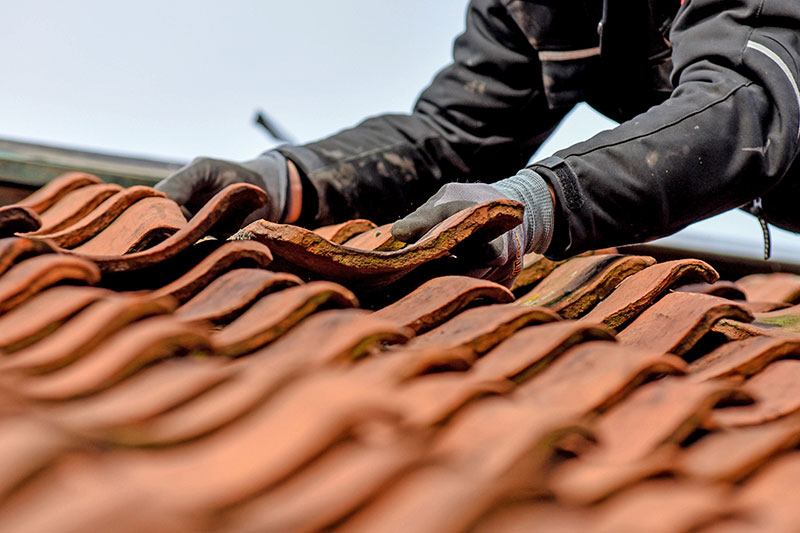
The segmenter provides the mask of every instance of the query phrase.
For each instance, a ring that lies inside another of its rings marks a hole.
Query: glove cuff
[[[549,246],[553,235],[554,207],[549,188],[543,178],[533,170],[524,167],[516,175],[492,184],[492,186],[505,196],[513,200],[521,202],[525,206],[524,219],[526,238],[525,253],[544,253]]]
[[[263,218],[272,221],[283,222],[288,214],[288,200],[290,193],[290,182],[288,174],[287,158],[274,149],[260,154],[257,158],[244,162],[242,166],[256,173],[261,179],[261,183],[254,183],[265,191],[269,198],[267,213],[263,214]]]

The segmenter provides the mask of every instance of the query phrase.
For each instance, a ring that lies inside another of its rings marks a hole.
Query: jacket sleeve
[[[565,114],[566,110],[550,111],[541,87],[541,67],[531,46],[499,0],[472,0],[468,10],[466,31],[455,41],[453,63],[440,72],[419,98],[410,115],[384,115],[371,118],[353,128],[305,146],[285,146],[278,149],[296,164],[319,200],[315,219],[303,218],[308,223],[327,224],[355,217],[365,217],[380,223],[395,220],[422,203],[445,182],[474,180],[491,182],[511,175],[524,165]]]
[[[774,188],[787,172],[797,155],[800,130],[800,93],[798,89],[800,51],[800,2],[795,0],[685,0],[671,31],[674,67],[672,77],[675,89],[668,100],[614,129],[557,153],[555,157],[531,165],[553,186],[558,203],[554,237],[546,255],[555,258],[565,257],[590,249],[640,242],[672,233],[693,222],[744,204]]]

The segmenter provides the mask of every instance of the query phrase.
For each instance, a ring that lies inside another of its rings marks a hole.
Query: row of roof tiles
[[[158,530],[287,531],[338,529],[349,531],[793,531],[800,528],[792,487],[800,478],[800,393],[799,276],[772,274],[721,282],[711,265],[692,259],[666,262],[604,250],[557,263],[532,254],[513,288],[459,275],[458,251],[472,238],[501,233],[520,221],[520,205],[497,201],[457,214],[413,246],[395,241],[386,228],[361,219],[312,231],[258,220],[239,230],[247,214],[264,201],[263,192],[245,185],[227,188],[187,222],[179,207],[151,188],[107,186],[88,174],[68,174],[17,204],[0,208],[0,310],[0,529],[12,531]]]

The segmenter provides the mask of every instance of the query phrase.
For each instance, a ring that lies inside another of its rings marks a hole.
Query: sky
[[[276,144],[252,121],[256,110],[262,109],[299,143],[324,137],[377,113],[409,111],[418,94],[450,59],[452,41],[464,28],[467,0],[406,0],[393,2],[369,0],[307,0],[302,2],[235,0],[216,2],[201,0],[139,1],[134,4],[93,0],[0,2],[0,18],[4,23],[0,38],[5,78],[0,85],[0,137],[180,161],[200,155],[239,160],[250,158]],[[761,255],[761,230],[754,218],[734,212],[681,232],[677,238],[756,257]],[[543,157],[615,124],[581,105],[535,157]],[[778,259],[800,261],[800,237],[776,230],[775,254]]]

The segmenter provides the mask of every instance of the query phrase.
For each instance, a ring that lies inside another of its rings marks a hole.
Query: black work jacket
[[[440,72],[421,95],[411,115],[382,115],[313,144],[280,148],[298,166],[317,198],[306,201],[303,208],[317,215],[308,223],[325,224],[359,216],[382,222],[400,218],[449,181],[495,181],[513,174],[528,163],[534,152],[573,106],[583,101],[622,124],[531,165],[553,186],[557,200],[555,234],[547,255],[556,259],[592,249],[638,242],[670,234],[696,221],[761,198],[769,221],[789,229],[800,230],[796,205],[800,198],[800,168],[794,164],[800,135],[800,0],[684,0],[548,0],[473,0],[469,6],[466,31],[455,41],[453,63]]]

